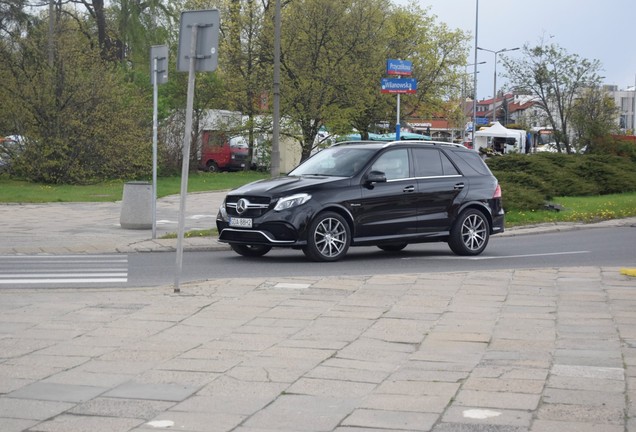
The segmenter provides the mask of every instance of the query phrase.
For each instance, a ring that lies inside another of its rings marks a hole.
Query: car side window
[[[416,148],[413,149],[415,161],[415,173],[416,177],[432,177],[448,175],[455,175],[459,174],[456,168],[444,153],[434,148]]]
[[[405,178],[409,178],[409,164],[408,149],[398,149],[396,150],[391,150],[384,153],[375,161],[371,168],[371,170],[384,172],[387,180],[392,180]]]

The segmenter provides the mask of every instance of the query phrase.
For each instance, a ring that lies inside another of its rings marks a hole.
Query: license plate
[[[229,224],[232,228],[233,227],[252,228],[252,219],[250,218],[243,218],[233,217],[229,219]]]

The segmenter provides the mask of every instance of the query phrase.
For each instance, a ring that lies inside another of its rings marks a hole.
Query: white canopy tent
[[[481,148],[492,147],[496,151],[504,153],[525,153],[526,132],[524,130],[508,129],[503,126],[497,121],[491,126],[475,132],[475,139],[474,148],[477,152]]]

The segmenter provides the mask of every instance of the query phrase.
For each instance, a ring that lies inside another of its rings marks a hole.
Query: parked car
[[[256,257],[264,255],[274,247],[301,249],[309,259],[316,261],[336,261],[344,257],[351,246],[376,246],[385,251],[398,252],[411,243],[434,242],[447,242],[453,252],[460,255],[477,255],[484,251],[491,235],[504,232],[504,212],[502,207],[501,190],[497,180],[477,153],[458,144],[428,141],[363,142],[357,141],[336,144],[313,155],[285,176],[253,182],[228,193],[218,213],[216,221],[220,241],[228,243],[235,252],[243,256]]]
[[[8,171],[11,165],[12,160],[22,153],[24,149],[24,138],[19,135],[12,135],[4,137],[5,138],[0,137],[0,172]]]

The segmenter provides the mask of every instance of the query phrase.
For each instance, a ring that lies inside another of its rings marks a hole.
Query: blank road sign
[[[195,59],[195,71],[213,71],[217,68],[218,60],[218,48],[219,28],[220,20],[219,11],[215,9],[209,10],[185,11],[181,14],[177,68],[178,72],[188,72],[191,53],[191,46],[193,29],[196,25],[197,31],[196,49],[194,55]]]

